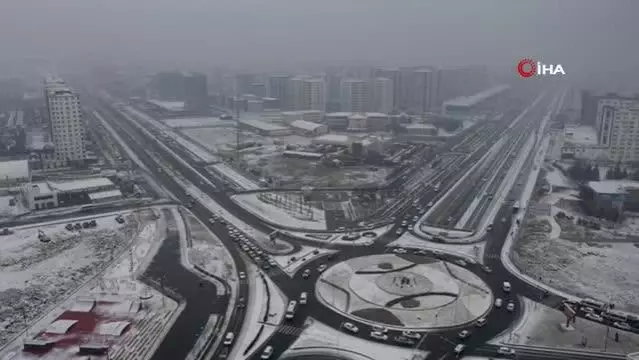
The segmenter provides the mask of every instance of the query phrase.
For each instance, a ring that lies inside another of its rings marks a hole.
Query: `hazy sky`
[[[639,0],[471,0],[465,1],[443,0],[193,0],[0,0],[0,62],[20,61],[24,58],[47,57],[55,61],[136,63],[170,67],[195,67],[225,65],[236,67],[284,67],[305,63],[345,64],[359,62],[390,65],[442,64],[457,65],[472,63],[505,64],[516,63],[521,57],[531,57],[549,63],[561,63],[566,70],[602,66],[625,68],[639,65],[639,49],[636,38],[639,33]]]

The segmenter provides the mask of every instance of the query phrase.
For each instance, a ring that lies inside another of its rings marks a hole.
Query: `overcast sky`
[[[639,0],[440,0],[78,0],[0,0],[0,62],[21,61],[25,58],[44,57],[55,61],[136,63],[177,68],[225,65],[236,67],[284,68],[295,64],[312,63],[342,64],[359,63],[394,65],[455,65],[478,63],[505,65],[515,63],[524,56],[550,63],[561,63],[567,71],[602,66],[625,68],[639,65],[637,38],[639,31]]]

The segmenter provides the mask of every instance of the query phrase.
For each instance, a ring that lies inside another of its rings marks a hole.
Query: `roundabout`
[[[493,295],[489,287],[476,275],[467,269],[451,263],[430,257],[400,257],[392,253],[352,258],[334,265],[325,271],[318,279],[315,288],[317,299],[328,308],[356,321],[399,329],[419,331],[459,327],[475,321],[484,316],[490,311],[493,301]]]

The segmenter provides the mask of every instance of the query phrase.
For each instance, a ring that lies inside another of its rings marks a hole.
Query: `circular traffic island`
[[[367,323],[420,331],[430,329],[454,327],[470,323],[483,316],[490,310],[493,300],[492,292],[486,284],[474,273],[463,267],[436,259],[415,263],[393,254],[381,254],[350,259],[332,266],[321,275],[316,285],[317,299],[325,305],[346,317]]]

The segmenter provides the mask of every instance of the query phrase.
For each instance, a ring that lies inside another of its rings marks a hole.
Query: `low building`
[[[312,139],[312,143],[318,145],[325,145],[340,146],[349,147],[355,139],[351,137],[346,135],[330,134],[326,134]]]
[[[309,152],[289,151],[285,151],[282,155],[286,157],[297,158],[315,160],[321,160],[323,156],[322,154]]]
[[[29,162],[28,160],[11,160],[7,161],[0,161],[0,187],[10,187],[17,186],[23,183],[30,181],[31,173]]]
[[[324,118],[324,112],[320,110],[301,110],[299,111],[286,111],[281,113],[282,120],[286,124],[290,124],[295,121],[302,120],[310,122],[321,123]]]
[[[259,134],[265,136],[284,136],[292,134],[292,129],[283,126],[263,121],[263,120],[255,118],[254,120],[253,118],[243,119],[241,116],[239,122],[243,128],[248,130]]]
[[[443,116],[464,120],[472,118],[484,112],[484,110],[492,108],[491,104],[501,95],[509,89],[510,85],[501,85],[492,87],[470,96],[463,96],[443,102]]]
[[[411,124],[407,124],[403,125],[409,135],[416,136],[436,136],[439,130],[434,126],[429,124],[419,123],[413,123]]]
[[[307,121],[303,120],[295,120],[290,125],[294,133],[304,136],[314,137],[322,135],[328,133],[328,128],[326,125]]]
[[[86,204],[90,204],[92,201],[90,194],[95,193],[114,191],[119,191],[114,183],[107,178],[100,177],[62,182],[58,182],[46,181],[34,183],[28,183],[22,186],[21,191],[22,197],[30,210],[50,209],[51,208]]]
[[[581,197],[586,207],[593,216],[604,218],[614,221],[619,220],[621,214],[626,210],[631,210],[636,211],[639,207],[639,182],[630,180],[607,180],[603,181],[591,181],[581,188]]]
[[[92,203],[101,203],[115,201],[120,200],[124,197],[121,191],[116,189],[117,190],[109,190],[90,193],[89,197]]]
[[[552,140],[550,150],[548,156],[549,160],[572,159],[581,159],[590,162],[595,162],[601,165],[608,165],[612,163],[609,151],[609,146],[598,144],[597,134],[594,128],[589,126],[572,126],[568,125],[562,130],[556,131],[552,136]]]
[[[353,132],[366,132],[368,129],[368,125],[367,118],[365,115],[361,114],[354,114],[348,117],[348,126],[347,130]]]
[[[325,115],[324,121],[330,130],[335,131],[346,131],[349,125],[349,117],[353,114],[349,112],[337,112],[335,113],[329,113]]]

